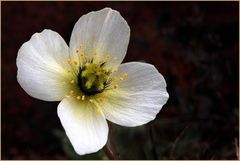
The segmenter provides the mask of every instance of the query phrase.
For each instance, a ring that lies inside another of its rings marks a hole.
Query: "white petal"
[[[68,47],[65,42],[59,34],[53,31],[49,30],[45,30],[40,33],[36,33],[32,36],[30,40],[24,43],[21,47],[18,52],[17,61],[17,66],[18,70],[17,73],[17,77],[18,81],[21,86],[27,93],[33,97],[43,100],[50,101],[56,101],[61,100],[66,93],[66,89],[63,83],[66,79],[66,72],[63,67],[66,67],[68,55],[67,56],[68,51]]]
[[[130,33],[130,29],[127,23],[118,11],[106,8],[99,11],[89,13],[83,16],[78,20],[73,29],[70,42],[70,48],[72,52],[76,51],[82,43],[83,47],[84,53],[88,55],[91,55],[97,50],[101,58],[102,57],[110,54],[111,62],[110,66],[119,65],[125,57],[129,41]]]
[[[126,72],[128,75],[126,79],[118,83],[120,89],[112,90],[108,99],[103,108],[104,113],[107,119],[117,124],[124,126],[137,126],[145,124],[154,119],[161,109],[163,105],[167,102],[169,96],[166,90],[166,83],[163,77],[157,70],[154,66],[149,64],[133,62],[120,65],[119,71],[116,75],[121,76]]]
[[[108,131],[108,126],[103,114],[99,113],[93,105],[92,103],[88,102],[89,103],[85,103],[75,100],[77,99],[66,98],[59,104],[58,109],[58,115],[67,135],[75,150],[79,155],[82,155],[95,152],[99,150],[105,145],[107,141]]]

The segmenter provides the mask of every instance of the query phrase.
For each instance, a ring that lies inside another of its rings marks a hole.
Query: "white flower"
[[[18,81],[23,89],[30,95],[35,98],[47,101],[61,101],[58,106],[57,113],[69,139],[77,153],[81,155],[95,152],[102,148],[106,143],[108,136],[108,127],[106,119],[119,125],[131,127],[137,126],[145,124],[154,119],[168,99],[169,96],[166,90],[166,83],[163,77],[154,66],[146,63],[134,62],[121,64],[124,58],[126,53],[130,35],[130,29],[127,23],[118,12],[109,8],[106,8],[99,11],[89,13],[81,17],[75,25],[73,29],[70,41],[70,48],[59,34],[51,30],[45,30],[40,33],[35,33],[30,40],[24,43],[18,51],[17,62],[18,71],[17,76]]]

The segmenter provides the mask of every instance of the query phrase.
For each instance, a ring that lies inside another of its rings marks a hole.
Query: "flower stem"
[[[155,145],[154,135],[153,126],[151,123],[148,127],[147,125],[147,129],[149,133],[150,139],[152,145],[151,149],[154,159],[154,160],[158,160],[158,156],[157,151]]]
[[[115,160],[116,158],[113,152],[108,145],[109,144],[106,144],[103,149],[105,153],[109,159],[110,160]]]

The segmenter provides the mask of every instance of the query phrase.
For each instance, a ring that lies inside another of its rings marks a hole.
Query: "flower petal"
[[[163,105],[167,102],[169,96],[166,90],[166,83],[163,77],[157,70],[154,66],[149,64],[143,63],[132,62],[120,65],[119,72],[118,70],[117,76],[121,76],[126,72],[128,75],[125,80],[118,82],[119,89],[111,90],[108,100],[103,107],[103,111],[107,119],[117,124],[124,126],[137,126],[145,124],[154,119],[161,109]]]
[[[72,98],[66,98],[59,104],[58,109],[58,115],[67,135],[75,150],[79,155],[82,155],[95,152],[99,150],[105,145],[107,141],[108,131],[108,126],[104,116],[103,113],[99,113],[93,105],[93,104],[89,102],[87,103],[81,102],[76,100]]]
[[[95,12],[91,12],[83,16],[78,20],[73,29],[70,42],[70,48],[72,52],[74,52],[81,47],[79,46],[83,44],[83,49],[84,53],[88,55],[92,55],[96,50],[99,54],[99,57],[103,58],[105,56],[110,55],[110,66],[115,66],[120,64],[125,57],[129,41],[130,33],[130,29],[127,23],[118,11],[107,8]]]
[[[62,99],[65,94],[66,89],[63,83],[66,78],[66,72],[64,68],[66,66],[68,54],[68,47],[65,42],[59,34],[53,31],[49,30],[45,30],[40,33],[36,33],[32,36],[30,40],[24,43],[21,47],[18,52],[17,61],[16,59],[18,69],[17,73],[17,77],[18,81],[21,86],[27,93],[33,97],[43,100],[50,101],[57,101]]]

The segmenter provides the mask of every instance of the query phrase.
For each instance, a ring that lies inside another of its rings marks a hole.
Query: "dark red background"
[[[167,82],[170,98],[155,120],[145,126],[145,130],[137,132],[129,128],[119,127],[125,131],[124,136],[116,139],[121,159],[237,159],[236,152],[236,142],[238,138],[238,107],[239,89],[238,85],[239,79],[238,61],[239,45],[239,15],[238,2],[2,2],[1,21],[2,25],[1,50],[2,61],[1,74],[2,86],[1,90],[2,108],[1,117],[2,159],[71,159],[64,151],[61,140],[52,133],[54,129],[62,129],[61,125],[56,113],[58,103],[53,103],[41,101],[28,96],[19,85],[16,79],[16,60],[17,52],[21,45],[30,39],[31,35],[44,29],[51,29],[59,33],[68,43],[74,24],[83,14],[106,7],[110,7],[119,11],[128,23],[131,29],[131,36],[128,51],[124,62],[133,61],[144,61],[155,65],[165,78]],[[135,138],[130,140],[130,132],[136,134]],[[121,150],[121,146],[128,147],[128,152]],[[149,135],[147,129],[151,129]],[[150,148],[144,148],[149,144]],[[116,131],[117,135],[121,132]]]

